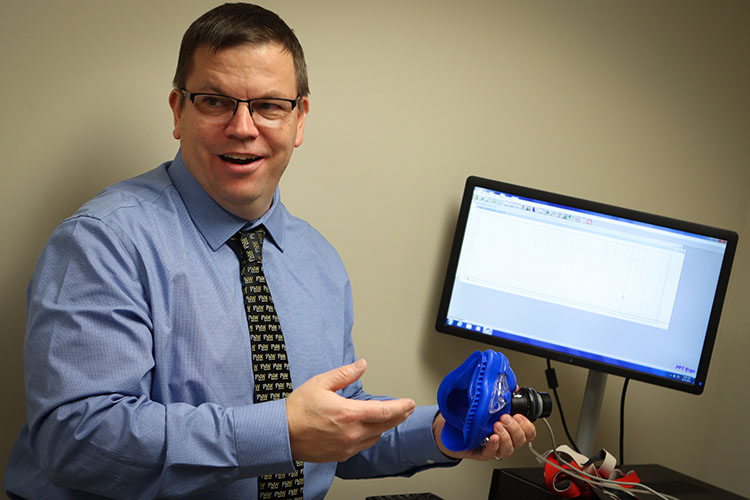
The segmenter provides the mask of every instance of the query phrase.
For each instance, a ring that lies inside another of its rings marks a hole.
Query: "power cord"
[[[630,379],[629,378],[625,378],[622,389],[620,405],[620,433],[619,440],[620,460],[619,464],[624,464],[624,415],[625,401],[628,384]]]
[[[606,495],[614,500],[620,500],[620,497],[608,489],[625,493],[637,499],[636,494],[647,495],[654,495],[663,500],[679,500],[678,498],[670,495],[660,493],[653,489],[642,483],[638,483],[615,481],[601,478],[581,471],[565,460],[557,453],[557,446],[552,428],[546,418],[542,418],[549,431],[554,448],[546,453],[547,456],[542,455],[534,449],[531,442],[528,443],[528,447],[539,463],[549,465],[557,469],[565,474],[599,489]],[[557,463],[548,460],[547,458],[550,454],[554,455]],[[570,467],[567,469],[563,468],[559,463]]]
[[[580,452],[568,429],[559,397],[557,392],[558,382],[554,368],[552,368],[550,359],[547,357],[547,369],[545,373],[547,380],[548,387],[553,391],[559,412],[563,428],[568,440],[572,447],[576,452]]]

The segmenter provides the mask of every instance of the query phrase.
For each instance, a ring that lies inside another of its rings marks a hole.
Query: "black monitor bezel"
[[[435,327],[438,332],[514,350],[557,361],[695,394],[701,394],[704,390],[720,317],[724,302],[738,239],[737,232],[626,208],[475,176],[469,176],[466,181],[449,259]],[[476,186],[562,206],[641,222],[715,238],[726,240],[727,245],[716,288],[700,361],[694,382],[690,383],[662,377],[596,361],[499,337],[492,336],[446,324],[447,315],[472,197]]]

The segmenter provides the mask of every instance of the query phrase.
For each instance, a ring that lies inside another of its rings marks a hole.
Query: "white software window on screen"
[[[458,279],[462,282],[665,329],[669,326],[685,255],[678,249],[644,243],[642,238],[637,241],[629,240],[626,233],[620,238],[587,232],[554,224],[531,220],[489,210],[473,209],[467,222],[467,229],[458,268]]]

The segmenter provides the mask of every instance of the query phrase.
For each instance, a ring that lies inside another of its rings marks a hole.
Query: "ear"
[[[184,103],[184,96],[179,90],[173,89],[169,95],[169,104],[172,110],[174,122],[173,137],[178,140],[180,139],[180,127],[182,114]]]
[[[296,128],[296,136],[294,144],[295,147],[299,147],[303,143],[304,128],[306,117],[309,111],[309,97],[302,97],[298,106],[298,112]]]

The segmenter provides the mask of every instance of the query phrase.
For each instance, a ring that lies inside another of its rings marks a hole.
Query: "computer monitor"
[[[467,178],[436,324],[438,331],[591,369],[576,439],[583,450],[591,447],[608,373],[695,394],[703,392],[738,236],[730,231],[478,177]]]

